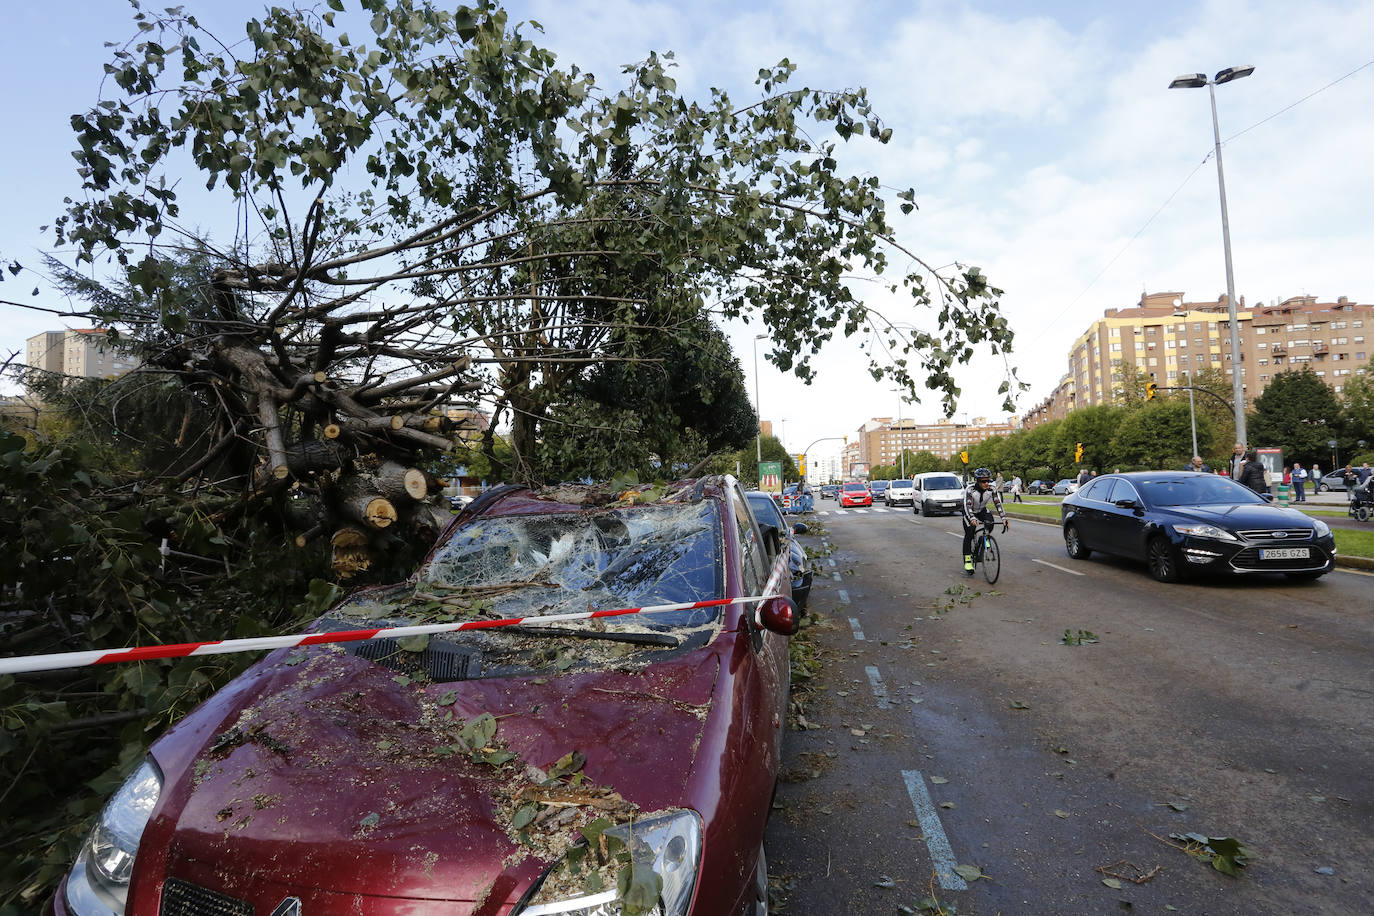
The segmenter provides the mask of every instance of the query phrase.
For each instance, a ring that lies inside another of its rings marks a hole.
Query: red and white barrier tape
[[[471,630],[500,628],[526,624],[538,625],[640,614],[651,614],[720,606],[736,603],[760,603],[774,597],[788,558],[783,553],[774,565],[763,595],[566,614],[373,629],[325,632],[116,649],[103,649],[0,659],[0,675],[72,668],[133,661],[270,650],[297,646],[435,634]]]

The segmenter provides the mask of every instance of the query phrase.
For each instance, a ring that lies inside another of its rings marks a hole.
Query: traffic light
[[[960,451],[960,458],[963,464],[969,464],[969,456],[967,451]]]
[[[1145,400],[1148,401],[1152,400],[1156,394],[1156,384],[1153,380],[1146,383],[1145,390]]]
[[[1081,463],[1083,454],[1083,446],[1081,442],[1076,443],[1075,458],[1075,463]]]

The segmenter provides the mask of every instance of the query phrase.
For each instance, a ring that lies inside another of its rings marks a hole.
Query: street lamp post
[[[1190,370],[1189,377],[1190,423],[1192,438],[1192,456],[1200,455],[1197,438],[1195,414],[1195,401],[1191,377],[1192,373]],[[1187,318],[1187,312],[1174,311],[1174,317]],[[1176,309],[1182,307],[1182,299],[1174,299],[1174,305]],[[1234,370],[1234,357],[1233,359],[1233,372]]]
[[[756,420],[757,424],[756,435],[756,462],[761,465],[761,426],[762,422],[761,415],[757,344],[758,340],[765,339],[768,335],[756,335],[754,339],[754,358],[756,399]]]
[[[1247,446],[1243,373],[1229,231],[1229,221],[1227,208],[1220,138],[1214,87],[1250,75],[1255,70],[1252,65],[1222,69],[1210,80],[1202,73],[1184,75],[1173,80],[1168,88],[1208,88],[1211,106],[1220,197],[1230,333],[1233,383],[1233,404],[1235,421],[1236,441]]]
[[[893,392],[899,394],[897,436],[897,448],[899,452],[899,458],[900,470],[899,479],[906,480],[904,461],[904,454],[902,404],[901,391],[898,389]]]

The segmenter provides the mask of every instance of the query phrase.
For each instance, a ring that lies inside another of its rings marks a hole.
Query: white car
[[[912,505],[915,491],[912,480],[899,479],[890,482],[884,494],[884,504],[889,507],[899,505]]]
[[[948,472],[931,472],[913,477],[913,512],[918,515],[960,514],[964,487],[957,474]]]

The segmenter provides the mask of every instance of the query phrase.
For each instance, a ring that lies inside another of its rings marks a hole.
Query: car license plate
[[[1263,548],[1259,551],[1261,560],[1302,559],[1309,558],[1310,554],[1309,548]]]

